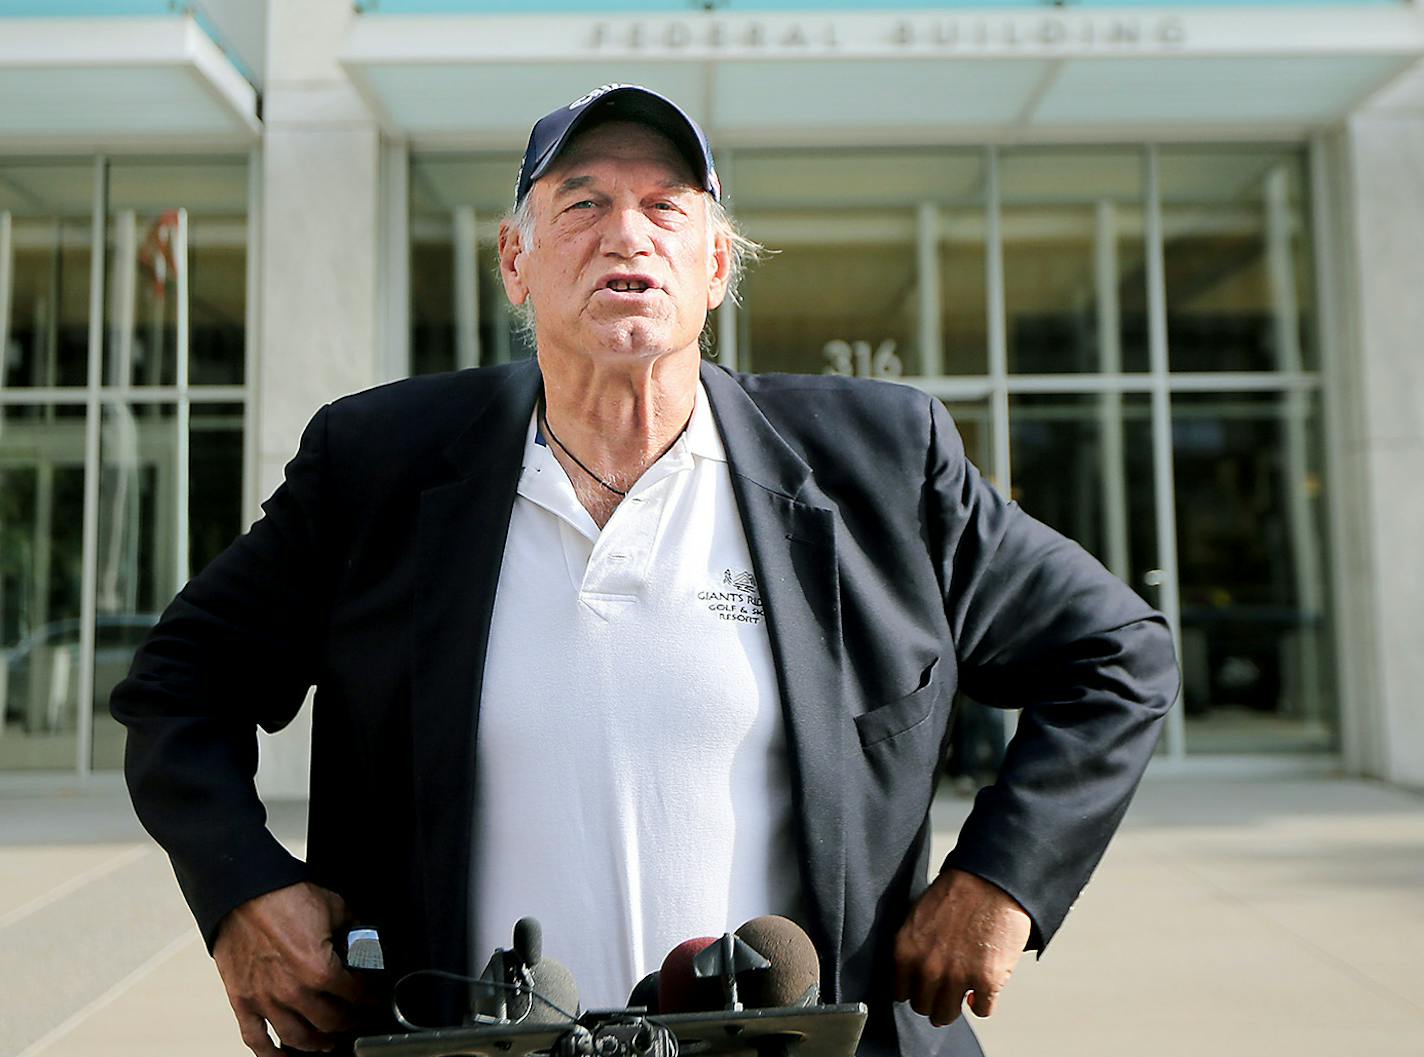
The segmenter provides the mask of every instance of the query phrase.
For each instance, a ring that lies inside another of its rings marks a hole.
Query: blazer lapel
[[[808,464],[778,434],[745,391],[726,372],[704,363],[700,375],[727,451],[734,491],[764,605],[790,750],[803,888],[811,917],[810,930],[820,955],[823,994],[838,998],[845,897],[845,844],[841,762],[847,743],[845,718],[840,712],[842,697],[842,642],[833,508],[815,487]]]
[[[489,387],[482,403],[472,407],[470,425],[443,453],[457,475],[453,481],[422,492],[418,518],[411,709],[416,838],[423,878],[422,932],[428,939],[427,966],[466,973],[476,729],[485,658],[499,573],[519,477],[526,431],[542,378],[534,361],[509,367],[507,376]]]

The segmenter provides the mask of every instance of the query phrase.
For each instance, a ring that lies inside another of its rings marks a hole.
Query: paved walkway
[[[1424,798],[1378,785],[1344,780],[1255,780],[1149,779],[1097,876],[1042,962],[1025,959],[993,1019],[978,1026],[992,1057],[1234,1057],[1355,1057],[1419,1057],[1424,1044]],[[116,785],[105,783],[85,794],[0,792],[0,1057],[244,1057],[223,994],[163,857],[143,836]],[[945,797],[936,808],[936,839],[945,851],[967,802]],[[300,845],[302,806],[286,804],[273,810],[273,828],[294,847]]]

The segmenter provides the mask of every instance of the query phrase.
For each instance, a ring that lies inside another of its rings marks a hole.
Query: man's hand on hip
[[[913,1010],[929,1017],[936,1026],[947,1025],[958,1017],[966,996],[972,1011],[980,1017],[991,1016],[998,996],[1008,982],[1031,931],[1031,919],[1021,906],[1002,889],[972,874],[951,868],[940,874],[917,901],[895,939],[896,1001],[910,1000]]]
[[[361,982],[342,965],[331,939],[348,918],[343,900],[335,893],[304,881],[260,896],[235,908],[223,919],[212,952],[238,1023],[243,1043],[258,1057],[280,1057],[267,1032],[266,1023],[270,1023],[284,1046],[307,1050],[331,1050],[338,1034],[353,1029],[363,997]]]

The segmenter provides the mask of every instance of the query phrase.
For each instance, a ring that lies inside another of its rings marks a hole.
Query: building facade
[[[714,359],[742,370],[840,373],[903,380],[946,401],[978,466],[1031,513],[1077,539],[1172,620],[1186,681],[1162,750],[1164,767],[1333,768],[1424,786],[1424,654],[1413,645],[1424,602],[1424,418],[1424,6],[1414,0],[1157,6],[833,2],[646,3],[635,16],[572,0],[372,0],[0,2],[0,699],[0,774],[105,772],[119,767],[122,740],[105,704],[137,641],[181,584],[257,516],[309,416],[326,400],[395,378],[528,357],[494,274],[493,243],[529,127],[540,114],[605,82],[641,83],[681,101],[711,135],[731,207],[748,234],[775,251],[712,322]],[[264,742],[263,783],[269,792],[299,793],[306,773],[301,728]]]

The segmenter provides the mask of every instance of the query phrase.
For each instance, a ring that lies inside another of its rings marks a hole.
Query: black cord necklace
[[[593,471],[576,456],[557,436],[552,430],[548,423],[545,404],[541,397],[539,411],[541,428],[548,437],[581,469],[605,489],[621,497],[626,497],[628,491],[618,489]]]

